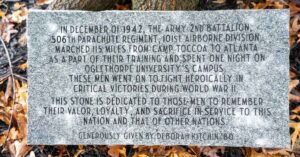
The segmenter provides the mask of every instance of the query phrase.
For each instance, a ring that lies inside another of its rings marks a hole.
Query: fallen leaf
[[[25,70],[26,70],[28,66],[27,63],[23,63],[23,64],[18,65],[19,68],[24,71]]]
[[[10,41],[11,37],[11,35],[17,33],[18,31],[14,29],[14,24],[11,24],[7,18],[2,18],[1,22],[0,23],[0,36],[7,44]]]
[[[14,10],[19,10],[21,8],[25,6],[25,4],[23,3],[16,2],[15,4],[14,2],[13,9]]]
[[[297,76],[295,72],[290,71],[289,73],[290,79],[293,79],[297,77],[295,76]]]
[[[28,14],[28,11],[26,7],[23,7],[22,9],[14,11],[13,12],[12,14],[7,17],[9,17],[9,21],[12,22],[16,23],[20,23],[26,19]]]
[[[288,94],[288,98],[290,102],[300,102],[300,97],[296,95],[290,94]]]
[[[294,113],[296,113],[300,112],[300,105],[298,106],[292,110],[290,110]]]
[[[34,151],[31,151],[29,157],[36,157]]]
[[[293,4],[289,4],[290,12],[291,16],[293,16],[300,12],[300,8]]]
[[[271,5],[276,9],[283,9],[286,4],[283,3],[279,1],[277,1],[273,3],[275,4]]]
[[[74,155],[73,157],[77,157],[85,151],[82,149],[78,149]]]
[[[18,114],[17,117],[18,127],[19,135],[18,133],[18,138],[21,139],[26,138],[27,130],[26,123],[27,125],[27,119],[25,115],[23,114]]]
[[[286,149],[267,149],[263,148],[262,151],[263,149],[263,153],[271,155],[276,155],[289,156],[290,155]]]
[[[213,3],[220,4],[225,3],[225,0],[214,0]]]
[[[26,138],[25,138],[20,142],[17,140],[12,143],[8,142],[8,145],[10,153],[15,157],[24,157],[31,149],[31,147],[29,146],[27,146],[26,142]]]
[[[197,155],[194,155],[187,152],[181,151],[183,152],[180,152],[178,153],[179,157],[197,157]]]
[[[252,3],[253,7],[254,5],[253,9],[264,9],[268,7],[270,3],[265,2],[261,2],[259,3],[255,4],[257,3]]]
[[[112,157],[121,157],[119,156],[124,157],[126,157],[126,150],[124,146],[116,145],[118,146],[109,146],[108,149],[109,147],[108,154]]]
[[[36,4],[39,5],[43,5],[52,3],[54,0],[37,0]]]
[[[4,144],[6,139],[7,139],[8,131],[7,130],[3,132],[0,136],[0,146],[4,146],[2,145]]]
[[[5,16],[6,14],[4,11],[0,10],[0,16],[1,18]]]
[[[294,129],[294,131],[291,135],[292,147],[293,150],[295,145],[300,132],[300,123],[297,123],[293,122],[295,123],[291,123],[288,125]]]
[[[23,33],[18,40],[18,43],[22,46],[26,46],[27,42],[27,37],[26,33]]]
[[[15,140],[17,139],[18,133],[18,132],[15,127],[14,127],[10,129],[9,134],[9,139],[14,141]]]
[[[211,157],[219,157],[217,154],[218,151],[221,151],[223,154],[225,151],[225,147],[203,147],[202,151],[204,155]]]
[[[299,84],[299,80],[298,80],[294,79],[296,80],[291,80],[289,83],[289,92],[290,92]]]
[[[300,29],[299,18],[297,17],[293,20],[292,25],[292,30],[296,32],[298,32]]]
[[[130,10],[130,5],[126,4],[127,5],[122,5],[116,4],[116,10]]]
[[[6,112],[2,111],[0,111],[0,120],[4,122],[5,122],[5,124],[9,125],[10,121],[10,117]]]
[[[293,120],[297,118],[300,120],[300,116],[298,115],[296,115],[292,114],[291,116],[290,114],[290,119]]]
[[[256,152],[253,148],[251,151],[251,153],[249,157],[266,157],[268,156],[263,153],[260,153]]]
[[[10,77],[8,77],[8,80],[5,93],[5,105],[6,103],[9,107],[10,105],[8,103],[9,99],[14,97],[13,94],[13,79],[10,75]]]
[[[144,154],[142,154],[135,152],[136,153],[132,156],[135,157],[150,157],[148,155]]]
[[[19,107],[21,108],[19,109],[25,112],[23,113],[27,113],[27,99],[28,95],[27,90],[27,83],[23,82],[22,82],[21,86],[18,82],[19,81],[15,81],[15,85],[17,90],[16,91],[15,101],[18,108]],[[19,106],[20,105],[22,106]]]

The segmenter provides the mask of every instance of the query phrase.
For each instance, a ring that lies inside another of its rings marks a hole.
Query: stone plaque
[[[95,12],[73,11],[30,11],[28,19],[28,60],[29,66],[28,77],[29,89],[28,144],[119,144],[150,145],[203,145],[265,147],[289,147],[290,141],[288,123],[288,109],[289,33],[288,29],[289,17],[289,10],[229,10],[227,11],[184,11],[172,12],[152,11],[148,12],[130,11],[113,11]]]

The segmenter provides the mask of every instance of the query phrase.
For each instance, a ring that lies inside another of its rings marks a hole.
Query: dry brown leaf
[[[18,31],[14,29],[14,24],[9,23],[9,20],[6,18],[2,18],[1,22],[0,23],[0,36],[4,41],[8,43],[10,41],[11,37],[11,35],[17,33]]]
[[[27,113],[27,85],[26,83],[22,82],[22,84],[19,83],[19,81],[15,80],[15,104],[17,111],[22,112],[20,111],[25,111],[23,112]]]
[[[5,93],[2,91],[0,91],[0,107],[2,107],[6,106],[5,101]]]
[[[16,10],[17,10],[25,6],[25,4],[23,3],[16,2],[15,4],[14,2],[13,9]]]
[[[0,11],[0,17],[2,18],[7,14],[1,10]]]
[[[16,157],[24,157],[31,149],[31,147],[29,146],[27,146],[26,142],[26,138],[25,140],[24,138],[20,144],[18,141],[14,141],[18,143],[15,144],[16,148]]]
[[[294,109],[293,108],[292,112],[296,113],[300,112],[300,105],[298,106]]]
[[[182,157],[196,157],[196,156],[187,152],[186,149],[180,146],[173,146],[171,150],[168,150],[169,153],[167,153],[171,155],[169,156],[177,157],[175,156]]]
[[[212,157],[216,157],[218,156],[217,154],[218,150],[219,152],[220,150],[223,155],[225,151],[225,147],[210,147],[206,146],[206,147],[193,146],[189,146],[190,149],[194,154],[199,155],[203,153],[204,155]]]
[[[135,157],[150,157],[148,155],[144,154],[142,154],[135,152],[136,153],[132,156]]]
[[[60,145],[58,148],[59,152],[58,150],[59,154],[58,157],[63,157],[66,152],[68,152],[66,146],[64,145]]]
[[[127,5],[122,5],[116,4],[116,10],[130,10],[130,5],[126,4]]]
[[[170,156],[171,157],[180,157],[175,153],[171,153]]]
[[[76,153],[75,153],[73,157],[77,157],[85,151],[82,149],[78,149]]]
[[[4,122],[5,122],[5,124],[9,125],[10,121],[10,117],[9,114],[8,114],[4,111],[0,111],[0,120]]]
[[[28,66],[27,63],[22,63],[24,64],[20,64],[18,67],[22,70],[23,70],[23,71],[27,69]]]
[[[23,33],[18,40],[18,43],[22,46],[26,46],[27,42],[27,37],[26,33]]]
[[[295,72],[290,71],[289,73],[290,79],[293,79],[297,77],[295,76],[297,76]]]
[[[13,79],[11,75],[9,78],[8,76],[8,80],[5,93],[5,102],[9,107],[10,105],[8,104],[9,98],[13,98]]]
[[[188,147],[190,148],[190,149],[194,154],[199,155],[201,154],[202,150],[203,147],[195,146],[192,145]]]
[[[24,7],[19,10],[13,11],[13,13],[7,17],[9,17],[9,20],[10,22],[19,23],[23,22],[27,17],[28,13],[28,9],[25,7]]]
[[[170,152],[175,153],[181,152],[186,150],[182,147],[180,146],[173,146],[171,150],[170,151]]]
[[[217,154],[217,152],[220,150],[223,154],[225,151],[225,147],[203,147],[202,151],[204,155],[211,157],[219,157]]]
[[[150,153],[147,151],[141,151],[143,152],[136,151],[133,156],[134,157],[148,157],[147,153],[148,154]]]
[[[295,154],[293,153],[289,155],[291,156],[289,157],[295,157]]]
[[[293,16],[297,14],[298,13],[300,13],[300,8],[293,4],[289,4],[290,12],[291,16]]]
[[[253,9],[263,9],[267,8],[270,4],[269,2],[261,2],[259,3],[252,3],[253,7],[254,5]]]
[[[213,3],[220,4],[226,3],[225,2],[225,0],[214,0]]]
[[[36,4],[39,5],[43,5],[52,3],[54,0],[37,0]]]
[[[28,95],[27,90],[27,83],[23,82],[22,83],[20,86],[17,80],[16,82],[16,86],[18,89],[16,91],[16,96],[15,100],[18,107],[19,103],[22,107],[22,111],[23,109],[24,113],[27,113],[28,109],[26,108],[28,107],[27,104],[27,99]]]
[[[84,148],[84,145],[78,145],[78,149],[81,150],[85,149]]]
[[[256,152],[253,148],[251,151],[251,155],[250,153],[249,157],[280,157],[276,155],[272,156],[267,154],[261,153]]]
[[[296,123],[295,122],[291,123],[288,125],[294,129],[294,131],[291,135],[292,147],[293,150],[295,145],[295,144],[297,141],[300,131],[300,123]]]
[[[125,147],[120,145],[115,145],[117,146],[109,146],[108,154],[112,157],[126,157],[126,151]]]
[[[23,110],[23,106],[21,104],[17,103],[15,103],[14,106],[14,110],[16,113],[20,113],[23,114],[24,113]]]
[[[31,151],[29,157],[36,157],[34,151]]]
[[[29,146],[27,146],[26,142],[26,138],[25,138],[20,142],[17,140],[12,143],[8,142],[8,145],[10,153],[15,157],[24,157],[31,149],[31,147]]]
[[[197,157],[197,155],[194,155],[187,152],[182,152],[184,151],[178,153],[179,157]]]
[[[5,142],[6,138],[7,140],[8,131],[4,131],[0,136],[0,146],[2,146]]]
[[[295,18],[294,19],[292,23],[292,31],[297,32],[300,30],[299,18],[297,17]]]
[[[292,36],[291,34],[293,33],[290,33],[289,44],[290,42],[290,47],[292,47],[295,43],[296,41],[297,43],[297,36]]]
[[[289,93],[288,96],[289,101],[292,102],[300,102],[300,97]]]
[[[298,115],[297,115],[294,114],[289,116],[291,121],[292,120],[293,120],[297,118],[300,120],[300,116]]]
[[[27,129],[26,125],[27,123],[27,119],[25,115],[23,114],[18,114],[17,117],[17,121],[19,126],[17,127],[19,127],[18,130],[19,131],[18,138],[21,139],[26,138]]]
[[[289,155],[288,150],[284,149],[264,149],[263,147],[263,153],[271,155],[276,155],[289,156],[290,154]]]
[[[140,156],[144,157],[147,156],[163,157],[171,155],[170,154],[170,150],[168,150],[167,151],[166,146],[159,145],[161,146],[154,145],[156,146],[135,146],[132,148],[138,149],[135,153],[135,157]]]
[[[299,80],[291,80],[289,83],[289,92],[290,92],[299,84]]]
[[[271,5],[276,9],[283,9],[284,8],[286,4],[282,4],[284,3],[277,1],[273,3],[275,4]]]
[[[15,127],[14,127],[10,129],[9,134],[9,139],[14,141],[15,140],[17,139],[18,133],[18,132]]]

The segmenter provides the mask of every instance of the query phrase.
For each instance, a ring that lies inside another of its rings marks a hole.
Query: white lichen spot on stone
[[[248,17],[246,22],[247,22],[252,25],[256,24],[255,23],[255,19],[254,18],[249,16],[250,17]]]
[[[57,31],[58,27],[58,25],[54,23],[48,23],[47,25],[50,32],[52,32],[52,33]]]
[[[259,145],[264,146],[269,143],[271,142],[267,139],[265,138],[259,138],[261,139],[256,139],[255,142],[255,144]]]

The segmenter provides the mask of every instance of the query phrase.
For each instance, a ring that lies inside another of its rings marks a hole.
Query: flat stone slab
[[[289,45],[289,10],[251,10],[197,11],[112,11],[96,12],[74,11],[42,11],[30,10],[28,18],[28,81],[29,85],[28,138],[28,144],[42,144],[49,145],[64,144],[68,145],[89,144],[179,145],[222,146],[277,147],[288,148],[290,144],[288,99]]]

